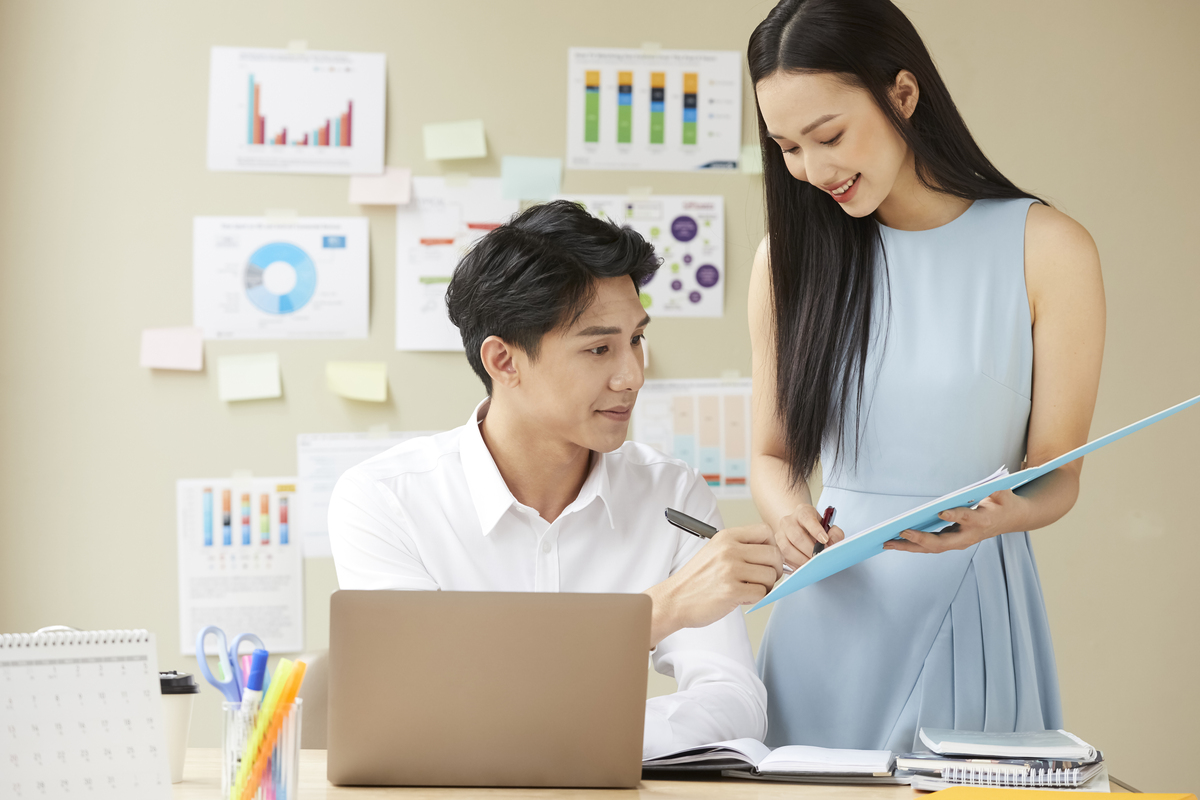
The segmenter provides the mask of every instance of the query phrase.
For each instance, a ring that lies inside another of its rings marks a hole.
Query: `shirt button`
[[[543,553],[550,553],[552,547],[549,542],[544,542],[541,549]]]

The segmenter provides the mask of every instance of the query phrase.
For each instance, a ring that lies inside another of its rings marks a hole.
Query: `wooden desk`
[[[773,800],[777,798],[805,798],[809,800],[911,800],[916,793],[907,786],[836,786],[768,783],[726,779],[710,781],[643,781],[636,790],[498,788],[386,787],[335,787],[326,781],[326,750],[302,750],[300,764],[300,791],[297,800],[324,800],[328,798],[356,798],[360,800],[373,800],[377,798],[407,798],[411,800],[505,800],[509,798],[537,797],[543,800],[600,800],[604,798],[675,800],[718,798],[722,800]],[[188,751],[184,772],[184,781],[173,786],[173,799],[178,800],[220,800],[220,750],[192,748]]]

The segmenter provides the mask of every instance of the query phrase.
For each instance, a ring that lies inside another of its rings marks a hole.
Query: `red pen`
[[[836,513],[836,509],[832,506],[828,506],[825,510],[821,523],[824,531],[829,531]],[[826,544],[818,541],[814,544],[813,555],[814,557],[825,549]]]

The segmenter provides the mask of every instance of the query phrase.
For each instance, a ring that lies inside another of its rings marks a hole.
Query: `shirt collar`
[[[480,425],[490,406],[491,398],[487,397],[477,405],[464,427],[460,443],[460,455],[465,478],[475,509],[483,536],[493,531],[506,512],[518,502],[507,486],[482,436]],[[589,473],[576,498],[563,510],[563,515],[582,510],[598,498],[603,503],[610,527],[616,529],[609,497],[610,487],[607,454],[596,453]]]

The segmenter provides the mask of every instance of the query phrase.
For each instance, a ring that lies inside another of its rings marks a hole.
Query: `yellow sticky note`
[[[218,384],[219,398],[223,401],[239,401],[256,399],[277,398],[282,396],[278,354],[272,353],[224,356],[218,359]]]
[[[326,362],[326,379],[330,390],[339,395],[350,399],[375,402],[385,402],[387,398],[387,373],[386,362]]]
[[[438,160],[476,158],[486,157],[487,151],[483,120],[476,119],[456,122],[424,124],[423,131],[425,157],[429,160]]]

